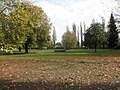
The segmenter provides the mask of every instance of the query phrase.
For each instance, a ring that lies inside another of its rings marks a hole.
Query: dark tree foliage
[[[81,49],[83,46],[83,31],[82,22],[80,25],[80,30],[81,42]]]
[[[79,27],[77,32],[78,36],[78,41],[77,44],[79,50],[80,47],[79,36]]]
[[[110,49],[114,49],[117,48],[118,40],[118,31],[116,26],[115,21],[113,14],[111,14],[110,21],[108,27],[109,28],[108,35],[108,46]]]
[[[72,27],[73,29],[73,31],[76,35],[76,25],[77,24],[73,23]]]
[[[27,40],[25,42],[25,53],[28,53],[28,48],[29,46],[32,42],[32,38],[29,36],[27,36]]]
[[[105,37],[105,33],[103,27],[101,23],[92,23],[91,25],[86,31],[84,35],[85,35],[85,39],[84,43],[87,48],[94,48],[95,49],[95,53],[98,46],[101,47],[103,43],[105,40],[104,41]]]

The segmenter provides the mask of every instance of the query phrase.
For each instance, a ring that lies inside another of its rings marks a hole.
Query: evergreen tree
[[[54,47],[55,49],[55,43],[57,39],[56,32],[55,26],[53,29],[53,35],[52,36]]]
[[[72,26],[73,30],[73,31],[75,34],[76,36],[76,26],[74,22]]]
[[[80,28],[81,40],[81,49],[83,45],[83,30],[82,23],[80,24]]]
[[[111,49],[113,49],[117,47],[118,39],[118,31],[116,26],[114,17],[112,13],[111,14],[110,21],[108,27],[109,28],[108,35],[108,47]]]

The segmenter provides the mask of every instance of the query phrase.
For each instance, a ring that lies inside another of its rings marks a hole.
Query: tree
[[[61,49],[63,47],[61,43],[62,42],[57,42],[56,44],[56,48],[59,49]]]
[[[114,17],[112,13],[111,14],[110,21],[108,27],[109,28],[108,35],[108,47],[111,49],[113,49],[117,47],[118,41],[118,31],[116,26]]]
[[[77,34],[78,40],[77,45],[79,50],[80,45],[79,38],[79,26],[77,32],[78,36]]]
[[[76,34],[76,27],[75,23],[73,23],[72,28],[74,33]]]
[[[52,48],[52,44],[51,35],[49,35],[45,44],[44,43],[44,47],[51,49]]]
[[[80,32],[81,36],[80,34],[81,38],[81,49],[83,45],[83,33],[82,22],[80,25]]]
[[[54,47],[55,49],[56,39],[57,41],[56,31],[55,27],[53,27],[53,35],[52,36]]]
[[[79,27],[77,31],[77,27],[75,23],[73,23],[72,28],[74,35],[75,33],[76,38],[78,38],[77,45],[79,49],[79,43],[80,45],[79,40]],[[77,32],[77,36],[76,34]]]
[[[82,47],[86,44],[84,43],[85,41],[85,37],[86,27],[86,23],[84,21],[83,25],[84,29],[83,30],[83,41],[82,39],[83,43],[82,41]]]
[[[1,42],[2,43],[4,47],[8,45],[8,44],[12,44],[16,46],[17,47],[24,46],[25,48],[25,53],[28,53],[28,48],[30,45],[31,44],[37,44],[41,48],[49,39],[50,28],[51,24],[50,25],[49,20],[47,16],[41,8],[28,3],[24,3],[22,2],[19,7],[18,7],[14,10],[7,14],[3,15],[3,18],[0,18],[2,21],[1,23],[2,27],[1,31],[3,34],[3,36]],[[8,37],[10,38],[7,38]]]
[[[0,14],[4,13],[5,14],[12,11],[12,10],[17,8],[18,6],[19,8],[20,0],[1,0],[0,3]]]
[[[120,1],[119,0],[115,0],[117,3],[116,7],[112,10],[112,12],[116,18],[116,23],[118,23],[118,27],[120,28]],[[114,10],[114,11],[113,12],[113,10]]]
[[[77,39],[75,33],[70,31],[69,30],[68,26],[65,28],[67,28],[67,32],[64,33],[62,37],[62,43],[67,46],[65,46],[66,48],[67,49],[76,48],[77,46]]]
[[[13,53],[12,50],[13,49],[15,48],[13,44],[7,44],[4,42],[7,41],[8,43],[12,42],[11,41],[7,39],[12,37],[8,37],[10,36],[9,33],[10,31],[9,26],[9,22],[8,17],[9,19],[9,13],[10,13],[18,7],[19,7],[20,3],[20,0],[1,0],[0,3],[0,26],[1,26],[0,30],[1,34],[0,32],[0,39],[1,37],[0,41],[1,47],[3,51],[9,52],[9,51]],[[5,35],[6,33],[7,35],[8,36]],[[6,36],[6,39],[5,38]]]
[[[106,31],[105,30],[105,21],[104,17],[101,17],[102,21],[102,26],[104,31],[102,35],[103,35],[104,39],[101,41],[102,47],[103,48],[108,48],[107,45],[108,44],[107,37],[108,36]]]
[[[85,35],[85,46],[87,46],[89,48],[94,48],[95,49],[95,53],[98,45],[99,45],[100,47],[105,37],[104,34],[105,33],[103,28],[102,24],[98,23],[92,23],[90,27],[86,30]]]

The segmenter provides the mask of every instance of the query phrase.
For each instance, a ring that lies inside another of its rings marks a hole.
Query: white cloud
[[[71,23],[76,23],[78,26],[80,23],[81,22],[86,22],[88,26],[88,24],[90,24],[92,19],[94,18],[98,20],[99,22],[100,16],[104,16],[107,22],[109,19],[109,17],[111,12],[111,8],[112,8],[117,4],[113,1],[115,0],[50,0],[52,1],[46,0],[34,0],[38,2],[34,3],[35,5],[40,6],[41,6],[51,20],[51,21],[56,28],[57,38],[58,41],[62,40],[61,39],[62,34],[66,31],[66,25],[70,26],[73,24]]]

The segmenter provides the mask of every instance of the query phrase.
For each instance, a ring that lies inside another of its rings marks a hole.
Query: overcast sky
[[[113,7],[116,6],[116,2],[113,0],[29,0],[34,2],[34,6],[35,5],[42,7],[43,9],[50,19],[53,25],[54,27],[55,25],[57,36],[57,41],[61,41],[62,34],[66,31],[66,26],[67,24],[70,28],[71,29],[73,23],[74,23],[79,26],[80,26],[81,21],[82,23],[85,22],[87,26],[88,27],[91,22],[91,20],[95,19],[96,21],[101,22],[101,16],[102,16],[106,19],[106,23],[108,23],[109,17],[111,12],[111,8],[115,8]]]

